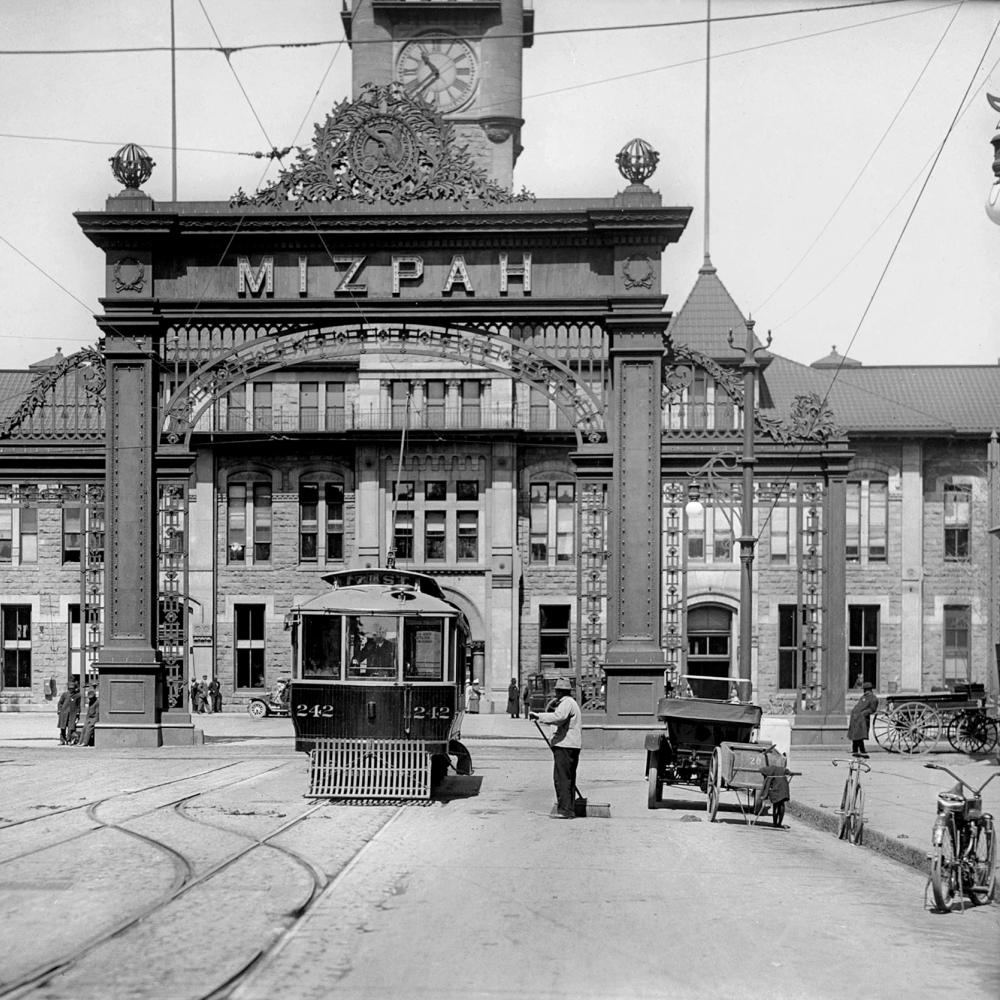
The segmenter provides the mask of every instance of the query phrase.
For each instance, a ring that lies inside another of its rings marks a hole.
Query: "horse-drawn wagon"
[[[942,738],[946,738],[955,751],[967,753],[990,753],[996,748],[1000,734],[997,721],[987,710],[984,686],[980,684],[964,684],[945,691],[891,693],[880,697],[880,707],[872,722],[872,734],[877,743],[888,752],[916,754],[932,751]]]

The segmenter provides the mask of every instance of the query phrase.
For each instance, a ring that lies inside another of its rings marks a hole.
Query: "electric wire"
[[[69,49],[0,49],[0,55],[13,56],[46,56],[128,54],[159,52],[215,52],[223,55],[228,62],[234,53],[268,49],[302,49],[341,44],[345,39],[324,39],[305,42],[267,42],[224,47],[216,35],[217,46],[168,46],[92,47]],[[502,40],[623,31],[646,31],[655,29],[698,26],[706,23],[705,17],[680,20],[585,27],[560,28],[490,35],[491,40]],[[911,0],[856,0],[847,3],[720,16],[712,18],[714,24],[749,21],[850,9],[862,7],[867,8],[913,2]],[[395,44],[392,39],[352,39],[350,46]],[[479,38],[458,35],[454,37]]]
[[[934,170],[955,127],[966,107],[970,92],[1000,27],[1000,19],[998,19],[961,98],[925,177],[876,282],[841,360],[834,371],[820,404],[821,409],[825,406],[834,387],[843,370],[848,356],[880,289],[924,194]],[[799,447],[796,455],[780,489],[776,492],[764,520],[758,528],[760,534],[767,526],[779,499],[783,493],[805,448],[804,442]]]
[[[825,234],[857,186],[909,102],[948,34],[964,4],[963,0],[953,9],[951,17],[911,86],[885,129],[845,192],[812,241],[780,282],[764,299],[754,311],[759,313],[783,287],[806,259]]]

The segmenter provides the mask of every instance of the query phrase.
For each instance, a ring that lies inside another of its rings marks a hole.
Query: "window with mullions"
[[[235,683],[236,689],[262,689],[265,685],[265,606],[254,604],[237,604],[234,608],[235,621],[234,626]]]
[[[427,511],[424,516],[425,554],[425,561],[443,561],[446,557],[446,515],[444,511]]]
[[[474,511],[457,511],[457,560],[462,561],[478,561],[479,553],[478,512]]]
[[[801,627],[804,623],[805,610],[796,605],[778,605],[778,688],[784,690],[796,690],[806,685],[806,667],[805,650],[801,644]]]
[[[314,431],[319,430],[319,382],[301,382],[299,388],[299,407],[300,429],[304,431]]]
[[[319,534],[321,517],[325,524],[325,558],[329,561],[338,561],[344,559],[344,492],[342,484],[329,482],[323,486],[323,510],[320,509],[320,483],[299,483],[299,559],[303,562],[316,562],[319,558]]]
[[[950,687],[967,682],[971,679],[971,647],[970,643],[971,625],[971,607],[963,606],[944,606],[944,682]]]
[[[273,429],[273,402],[272,383],[267,382],[253,383],[252,387],[254,408],[254,430],[265,431]]]
[[[272,497],[270,483],[231,483],[228,488],[227,533],[227,560],[230,564],[265,563],[271,560],[271,531]],[[253,555],[248,560],[248,551]]]
[[[870,681],[877,690],[878,686],[879,646],[879,607],[871,605],[849,605],[848,610],[849,625],[848,646],[849,688],[860,689],[865,681]]]
[[[446,382],[439,380],[429,380],[425,383],[424,406],[427,427],[440,429],[445,427],[446,421]]]
[[[850,562],[884,562],[887,558],[888,481],[864,480],[846,483],[846,559]]]
[[[9,500],[9,493],[0,506],[0,563],[10,564],[13,560],[13,544],[14,512]]]
[[[36,563],[38,556],[38,512],[36,507],[30,506],[20,506],[19,515],[20,564]]]
[[[399,511],[396,516],[395,531],[395,552],[397,560],[413,561],[414,557],[414,513],[410,511]]]
[[[770,513],[769,524],[770,550],[770,562],[787,565],[794,563],[797,557],[797,510],[792,500],[784,499],[776,502]]]
[[[966,561],[970,559],[971,512],[971,485],[956,483],[945,483],[944,488],[944,557],[946,561]]]
[[[326,559],[339,561],[344,559],[344,489],[342,484],[329,482],[325,485],[326,523]]]
[[[326,400],[326,430],[331,431],[343,431],[346,427],[345,382],[327,382],[325,390]]]
[[[63,509],[62,558],[62,563],[80,563],[82,551],[83,509],[81,504],[67,504]]]
[[[534,563],[572,562],[575,552],[576,501],[575,484],[571,482],[557,483],[533,483],[530,487],[529,536],[530,561]]]
[[[3,605],[0,620],[2,626],[3,658],[3,688],[31,688],[31,605]]]
[[[734,542],[740,523],[739,513],[725,499],[715,498],[707,505],[700,503],[692,505],[686,512],[687,523],[686,534],[688,561],[695,562],[729,563],[735,559]]]

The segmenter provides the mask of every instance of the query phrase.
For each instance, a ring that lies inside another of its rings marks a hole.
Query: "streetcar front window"
[[[347,617],[350,659],[348,665],[348,678],[368,680],[396,680],[398,656],[398,620],[395,616],[365,615]]]
[[[317,678],[340,679],[342,651],[342,618],[338,615],[304,615],[302,619],[302,678]]]
[[[431,681],[442,681],[444,676],[444,652],[446,648],[444,640],[444,619],[422,618],[404,619],[403,638],[404,679]]]

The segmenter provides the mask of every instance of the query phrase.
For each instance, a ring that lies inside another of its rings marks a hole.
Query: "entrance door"
[[[728,698],[731,672],[732,624],[733,615],[728,609],[712,604],[691,609],[688,614],[687,630],[688,640],[687,674],[692,693],[695,697],[724,700]],[[713,677],[724,678],[718,682],[707,678]]]

